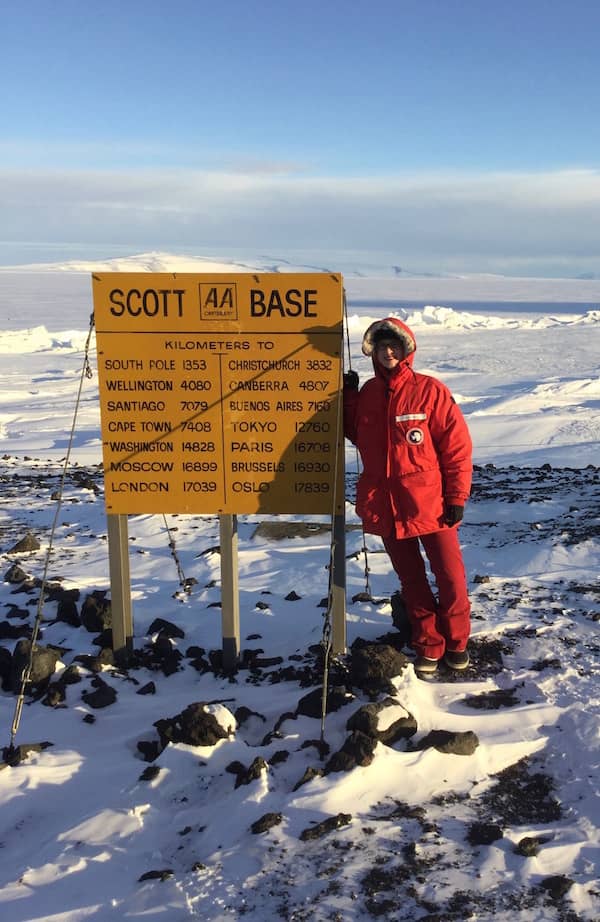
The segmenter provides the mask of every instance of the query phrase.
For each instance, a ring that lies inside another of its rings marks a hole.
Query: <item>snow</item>
[[[171,675],[157,665],[124,671],[107,664],[97,672],[80,662],[81,682],[65,686],[66,700],[54,708],[27,696],[15,742],[53,744],[0,771],[0,908],[14,922],[137,919],[371,919],[583,920],[599,919],[599,774],[598,623],[599,367],[598,338],[600,283],[563,280],[361,278],[358,267],[346,277],[351,363],[364,381],[370,362],[359,352],[362,333],[371,321],[393,312],[411,324],[417,337],[416,368],[444,379],[462,406],[473,436],[477,469],[461,535],[473,605],[473,671],[423,681],[409,664],[393,681],[391,704],[379,716],[379,731],[408,712],[418,722],[416,736],[389,746],[378,742],[371,764],[298,783],[307,769],[325,769],[318,748],[320,719],[295,713],[300,699],[319,685],[312,646],[321,642],[329,549],[327,532],[275,541],[256,531],[261,515],[239,518],[239,575],[242,646],[282,663],[239,671],[235,679],[192,667],[191,646],[214,652],[221,647],[219,524],[216,516],[131,516],[128,524],[136,649],[151,645],[150,625],[160,616],[186,633],[172,641],[183,657]],[[270,258],[250,264],[157,253],[95,263],[77,262],[0,271],[1,437],[0,547],[3,569],[0,622],[14,627],[33,622],[38,597],[5,580],[14,562],[39,579],[49,550],[49,578],[81,594],[109,588],[105,513],[102,499],[79,474],[89,474],[100,487],[101,448],[94,338],[90,337],[91,380],[84,377],[67,474],[52,547],[48,545],[89,333],[92,271],[294,271],[303,267]],[[398,586],[378,538],[366,538],[373,602],[352,601],[365,587],[362,532],[352,526],[347,533],[347,609],[349,641],[375,641],[392,630],[390,597]],[[213,747],[170,743],[153,762],[146,762],[136,744],[158,740],[154,721],[179,714],[193,702],[204,702],[228,734]],[[45,602],[42,643],[61,649],[56,678],[80,655],[98,653],[94,634],[56,619],[57,602]],[[369,698],[355,687],[353,699],[325,718],[324,739],[334,754],[347,738],[346,721]],[[439,729],[477,734],[479,744],[471,756],[448,754],[418,744]],[[115,704],[98,709],[84,701],[101,680],[117,692]],[[301,839],[302,832],[339,813],[350,819],[312,842]],[[474,845],[472,825],[484,821],[500,824],[503,837]],[[357,458],[347,447],[347,523],[358,525],[351,501]],[[254,780],[236,785],[233,762],[247,767],[259,756],[267,763]],[[7,687],[0,694],[7,746],[17,699]],[[181,593],[169,542],[173,541],[183,572],[197,581],[189,594]],[[27,531],[39,537],[40,551],[8,553]],[[281,822],[262,834],[251,833],[252,824],[267,813],[281,813]],[[572,882],[565,896],[551,896],[543,883],[561,874]],[[482,707],[485,696],[501,694],[514,700],[501,708]],[[517,849],[526,837],[539,838],[537,853],[527,856]],[[306,674],[307,685],[278,673],[292,666]],[[332,684],[342,682],[347,657],[332,667]],[[473,309],[447,307],[458,291]],[[498,649],[498,669],[490,669],[492,650]],[[3,639],[0,645],[11,651],[17,639]],[[423,308],[400,306],[413,297]],[[154,694],[137,693],[152,681]],[[149,871],[169,873],[142,881]]]

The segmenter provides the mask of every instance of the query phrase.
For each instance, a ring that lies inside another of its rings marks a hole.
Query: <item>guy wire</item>
[[[67,470],[69,466],[84,378],[92,378],[92,372],[89,362],[89,350],[91,338],[94,327],[94,313],[90,317],[90,325],[84,348],[84,357],[66,455],[64,460],[53,521],[52,523],[41,582],[37,608],[30,644],[29,659],[22,672],[20,691],[17,698],[10,736],[10,743],[8,749],[9,754],[14,753],[14,743],[21,719],[26,687],[30,679],[33,666],[33,659],[43,613],[44,596],[47,580],[50,558],[53,548],[54,537],[60,512],[62,507],[63,493]]]

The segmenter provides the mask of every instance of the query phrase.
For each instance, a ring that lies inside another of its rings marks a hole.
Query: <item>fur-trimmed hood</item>
[[[404,352],[403,360],[409,359],[411,366],[416,350],[416,341],[414,335],[408,326],[399,319],[394,317],[389,317],[382,320],[376,321],[369,326],[364,334],[362,344],[362,351],[364,355],[372,357],[374,366],[377,367],[375,359],[375,343],[377,339],[382,338],[396,339],[403,344]]]

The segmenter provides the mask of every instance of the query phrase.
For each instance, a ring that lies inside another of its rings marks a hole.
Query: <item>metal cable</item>
[[[340,360],[337,394],[337,404],[335,446],[334,477],[331,518],[331,532],[327,608],[324,618],[322,638],[321,642],[323,649],[323,676],[321,722],[321,743],[324,744],[325,720],[326,716],[330,660],[332,643],[331,638],[332,633],[331,618],[333,603],[334,567],[336,548],[335,530],[334,526],[338,499],[339,467],[341,462],[340,455],[340,448],[342,444],[343,432],[342,364]],[[344,316],[346,316],[346,295],[344,289],[343,296],[343,302]],[[345,500],[345,488],[342,492]]]
[[[187,594],[191,593],[191,580],[186,579],[184,571],[179,559],[175,542],[165,514],[163,514],[163,520],[169,538],[168,545],[175,563],[181,590]]]
[[[30,679],[33,665],[33,658],[40,627],[43,617],[44,592],[46,587],[50,558],[53,548],[54,537],[60,512],[62,507],[63,493],[67,470],[69,465],[84,378],[89,378],[93,376],[89,361],[89,350],[91,338],[94,327],[94,317],[93,312],[90,316],[90,325],[84,348],[84,359],[80,379],[66,455],[64,461],[49,540],[40,587],[40,591],[35,619],[31,637],[29,659],[21,674],[21,685],[19,694],[17,698],[12,725],[8,750],[9,755],[14,752],[14,742],[21,719],[26,687]]]
[[[369,577],[370,571],[368,555],[366,543],[366,535],[363,524],[361,522],[362,536],[362,545],[361,549],[364,559],[365,592],[362,595],[364,601],[373,601]],[[350,341],[346,294],[344,290],[343,304],[344,316],[344,323],[346,335],[347,365],[349,370],[352,370]],[[355,445],[355,459],[357,478],[360,470],[360,458],[358,449]]]

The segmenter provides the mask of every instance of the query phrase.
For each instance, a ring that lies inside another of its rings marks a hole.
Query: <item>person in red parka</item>
[[[414,665],[418,674],[434,674],[441,659],[453,670],[465,670],[469,663],[467,645],[470,633],[470,606],[457,526],[463,518],[464,507],[471,490],[472,444],[466,422],[450,391],[441,381],[412,369],[417,344],[411,329],[399,319],[392,317],[372,323],[363,335],[362,352],[372,358],[375,375],[359,389],[359,377],[353,370],[344,374],[344,429],[346,437],[357,446],[364,466],[357,484],[356,510],[367,533],[380,535],[401,584],[402,596],[410,618],[413,648],[417,655]],[[424,549],[437,585],[437,600],[429,582],[420,546]]]

